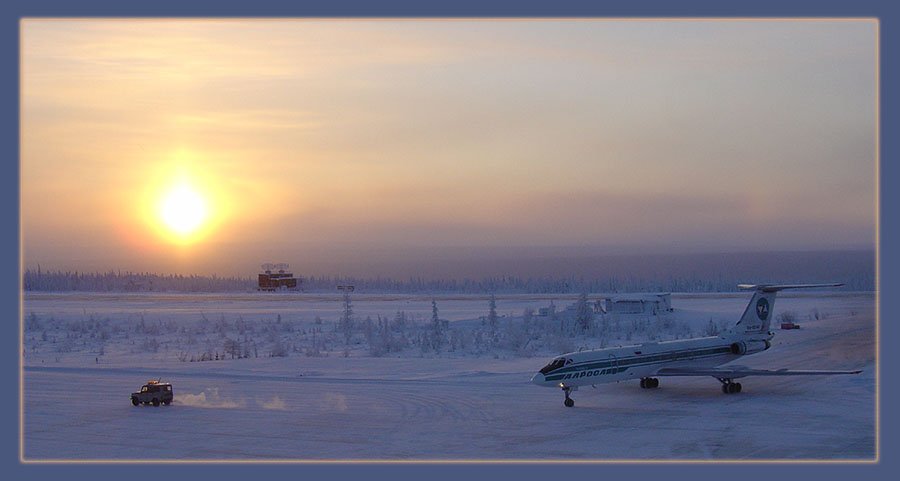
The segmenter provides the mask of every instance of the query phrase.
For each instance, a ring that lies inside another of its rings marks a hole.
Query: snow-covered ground
[[[316,295],[28,294],[25,299],[24,362],[25,366],[24,449],[26,459],[683,459],[779,458],[870,459],[875,455],[875,299],[871,293],[806,293],[778,297],[775,315],[792,314],[802,329],[777,332],[772,350],[739,360],[742,365],[765,368],[863,368],[861,375],[828,377],[746,378],[742,394],[724,396],[713,378],[663,378],[660,390],[643,390],[635,383],[608,384],[575,392],[576,408],[564,408],[562,392],[529,384],[531,375],[562,347],[587,348],[701,334],[713,324],[737,322],[750,294],[673,295],[674,312],[664,323],[656,319],[608,324],[605,330],[575,331],[572,325],[533,318],[526,330],[522,311],[546,306],[552,299],[559,308],[574,302],[577,296],[498,296],[496,337],[486,340],[488,301],[485,296],[436,296],[440,319],[449,320],[437,344],[431,344],[432,297],[363,295],[353,296],[354,327],[347,337],[337,329],[342,310],[340,297]],[[127,397],[147,379],[159,377],[174,384],[176,401],[169,407],[132,407]],[[379,342],[378,315],[392,338],[405,338],[408,343],[393,350],[374,352],[370,343]],[[376,333],[366,332],[365,318],[372,318]],[[221,359],[198,362],[207,351]],[[404,325],[395,325],[399,312],[403,312]],[[287,347],[273,357],[275,346]]]

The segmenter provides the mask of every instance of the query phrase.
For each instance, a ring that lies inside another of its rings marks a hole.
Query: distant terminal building
[[[673,312],[670,293],[633,293],[629,294],[618,294],[605,296],[588,303],[595,314],[623,315],[658,315]],[[556,313],[570,317],[576,315],[577,309],[577,303],[572,304],[560,310],[552,303],[548,306],[539,308],[537,313],[538,317],[551,317]]]
[[[608,314],[634,314],[653,315],[672,312],[670,293],[651,293],[649,294],[631,294],[613,295],[601,300],[601,304],[604,311]]]
[[[576,315],[578,308],[576,303],[574,303],[565,307],[560,311],[551,299],[550,305],[545,307],[538,307],[537,317],[551,317],[557,314],[560,314],[564,316],[572,316]],[[588,306],[593,313],[598,314],[603,313],[602,306],[605,299],[601,299],[596,301],[589,301]]]
[[[294,290],[298,290],[299,281],[289,270],[289,264],[267,264],[261,266],[262,273],[258,274],[258,290],[263,291]]]

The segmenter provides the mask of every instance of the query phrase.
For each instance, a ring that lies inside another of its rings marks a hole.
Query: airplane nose
[[[540,373],[536,373],[531,379],[532,383],[540,385],[544,383],[545,382],[545,378],[544,374]]]

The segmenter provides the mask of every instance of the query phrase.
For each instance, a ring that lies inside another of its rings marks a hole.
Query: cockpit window
[[[565,358],[557,358],[552,361],[540,370],[540,374],[546,374],[562,367],[565,365]]]

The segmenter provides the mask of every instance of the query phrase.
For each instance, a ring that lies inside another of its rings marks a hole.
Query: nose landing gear
[[[574,405],[574,401],[570,396],[571,392],[573,391],[573,387],[564,386],[566,387],[562,387],[562,389],[565,395],[564,405],[567,407],[573,407]]]

